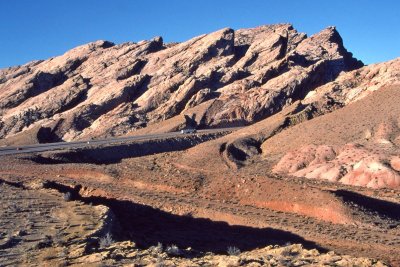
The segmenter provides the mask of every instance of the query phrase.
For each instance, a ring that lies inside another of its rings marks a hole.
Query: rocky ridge
[[[68,141],[91,137],[102,137],[124,134],[174,117],[181,114],[187,114],[186,120],[175,125],[173,129],[183,128],[189,119],[199,127],[217,127],[229,125],[246,125],[270,116],[295,101],[303,98],[312,90],[335,79],[341,72],[356,69],[362,66],[344,47],[341,37],[334,27],[330,27],[310,37],[298,32],[290,24],[278,24],[249,29],[233,30],[229,28],[196,37],[186,42],[175,44],[164,44],[161,36],[145,42],[117,44],[105,41],[99,41],[75,48],[62,55],[48,60],[31,62],[22,66],[0,70],[0,138],[6,138],[21,133],[27,136],[38,136],[38,142],[63,140]]]

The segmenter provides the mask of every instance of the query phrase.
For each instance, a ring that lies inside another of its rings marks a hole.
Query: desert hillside
[[[366,66],[346,50],[342,39],[335,27],[329,27],[311,36],[298,32],[288,23],[236,30],[227,28],[179,43],[164,43],[160,36],[147,41],[118,44],[107,41],[98,41],[77,47],[60,56],[0,70],[0,203],[3,207],[0,214],[0,265],[55,266],[385,266],[400,266],[400,58]]]
[[[400,82],[400,59],[367,66],[350,72],[343,72],[333,81],[310,91],[305,98],[285,107],[282,111],[224,137],[200,145],[188,150],[181,159],[193,168],[210,164],[219,169],[239,168],[247,165],[262,156],[261,160],[272,164],[267,171],[286,154],[286,156],[274,170],[301,177],[315,178],[342,182],[347,184],[379,188],[386,187],[399,188],[400,182],[397,164],[399,149],[399,113],[398,105]]]

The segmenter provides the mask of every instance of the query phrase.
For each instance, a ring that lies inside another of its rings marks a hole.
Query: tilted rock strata
[[[288,23],[240,30],[224,29],[213,33],[199,36],[186,42],[177,44],[164,44],[161,37],[146,41],[116,45],[106,41],[99,41],[75,48],[61,56],[42,61],[35,61],[22,66],[0,70],[0,139],[25,131],[35,134],[42,127],[50,133],[47,141],[60,140],[73,140],[88,137],[119,135],[171,118],[198,106],[204,104],[206,109],[196,121],[201,126],[243,125],[268,117],[296,100],[304,98],[311,90],[335,79],[340,72],[352,70],[363,66],[343,46],[342,40],[335,28],[330,27],[308,38],[305,34],[299,33]]]
[[[400,57],[391,61],[365,66],[361,68],[347,73],[343,73],[339,76],[335,80],[308,93],[303,102],[306,103],[310,103],[319,101],[324,98],[329,98],[332,102],[339,103],[342,105],[346,105],[359,100],[367,96],[381,88],[396,85],[400,85]]]

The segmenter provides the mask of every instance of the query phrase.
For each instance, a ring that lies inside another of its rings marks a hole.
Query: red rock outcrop
[[[398,171],[398,157],[388,155],[382,151],[378,152],[364,147],[353,144],[348,144],[336,150],[330,146],[322,146],[309,145],[289,153],[284,156],[274,168],[273,171],[279,173],[288,173],[294,176],[326,180],[333,182],[338,182],[349,185],[364,186],[372,188],[379,188],[390,187],[395,188],[400,186],[400,175]]]
[[[400,148],[400,122],[398,118],[399,110],[398,102],[400,91],[398,86],[393,86],[386,88],[381,88],[365,97],[353,102],[342,108],[333,112],[295,126],[280,133],[265,141],[261,147],[266,157],[285,154],[273,168],[274,172],[315,179],[320,179],[347,184],[375,188],[382,188],[387,187],[400,188],[400,162],[399,158]]]

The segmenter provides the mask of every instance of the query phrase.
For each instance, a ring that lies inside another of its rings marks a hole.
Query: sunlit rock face
[[[196,120],[201,127],[236,125],[245,125],[270,116],[295,101],[303,98],[316,88],[334,80],[341,72],[359,68],[363,65],[344,49],[341,37],[334,27],[330,27],[310,37],[298,32],[290,24],[278,24],[249,29],[233,30],[228,28],[196,37],[183,43],[165,44],[160,36],[145,42],[117,44],[106,41],[99,41],[74,48],[63,55],[46,60],[30,62],[24,65],[0,70],[0,139],[23,133],[35,135],[46,132],[42,141],[64,140],[121,135],[176,116],[202,105],[203,111]]]
[[[381,188],[390,187],[395,188],[400,186],[400,176],[398,172],[399,166],[399,158],[395,156],[390,156],[383,152],[369,149],[353,144],[348,144],[335,150],[332,146],[320,145],[322,146],[309,145],[288,153],[282,158],[274,168],[273,171],[279,173],[287,173],[299,177],[304,177],[312,179],[319,179],[351,185],[360,186],[365,186],[371,188]]]

